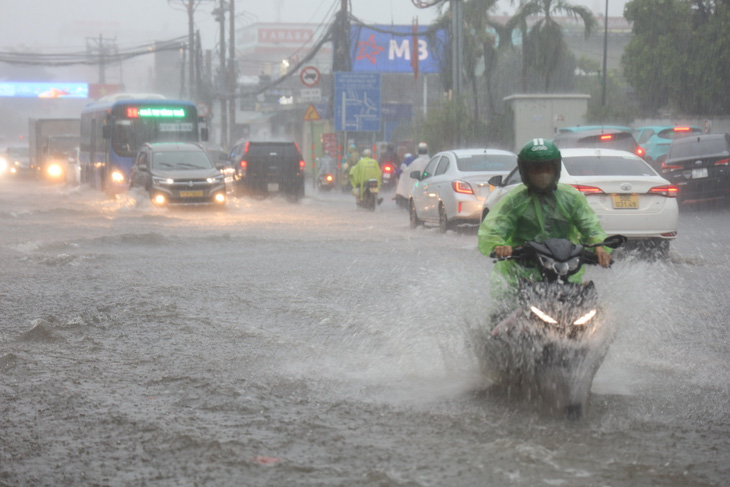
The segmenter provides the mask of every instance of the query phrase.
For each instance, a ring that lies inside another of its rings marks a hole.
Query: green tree
[[[726,0],[632,0],[625,5],[624,16],[633,23],[633,36],[623,54],[622,61],[626,78],[636,91],[640,106],[644,112],[653,113],[665,106],[687,113],[726,114],[730,109],[730,93],[726,86],[726,81],[730,76],[730,3]]]
[[[569,51],[564,40],[561,26],[555,21],[554,17],[560,15],[566,15],[577,19],[581,19],[584,25],[584,32],[586,39],[596,29],[597,23],[592,13],[588,8],[570,3],[562,0],[523,0],[513,19],[515,24],[520,26],[523,36],[523,74],[522,79],[523,91],[527,91],[527,79],[528,67],[535,69],[541,76],[544,81],[544,91],[549,92],[552,80],[558,66],[564,63],[566,55]],[[529,28],[527,20],[531,17],[539,17],[538,21]]]

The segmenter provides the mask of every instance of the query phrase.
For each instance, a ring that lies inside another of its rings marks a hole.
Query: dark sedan
[[[664,177],[674,184],[679,187],[679,203],[689,203],[702,200],[719,199],[729,200],[730,196],[730,134],[704,134],[677,139],[673,141],[661,169]]]

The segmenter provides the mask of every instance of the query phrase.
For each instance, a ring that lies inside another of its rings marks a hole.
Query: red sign
[[[333,157],[338,155],[337,133],[323,133],[321,137],[322,146],[323,152],[328,153]]]
[[[300,75],[300,79],[303,84],[309,87],[315,86],[319,83],[321,75],[317,68],[313,66],[307,66],[301,70]]]
[[[299,45],[311,43],[314,33],[312,29],[306,28],[301,29],[295,28],[258,28],[258,42],[261,44],[294,44]]]

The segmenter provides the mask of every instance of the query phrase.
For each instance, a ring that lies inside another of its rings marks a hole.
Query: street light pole
[[[606,4],[604,22],[604,44],[603,57],[602,90],[601,107],[605,106],[606,100],[606,94],[607,72],[607,42],[608,32],[607,28],[608,22],[608,0],[606,0]]]

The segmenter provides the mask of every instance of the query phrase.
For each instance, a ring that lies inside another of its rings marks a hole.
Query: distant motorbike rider
[[[353,143],[348,149],[345,161],[342,166],[341,183],[343,186],[343,192],[350,186],[349,179],[349,171],[357,164],[360,159],[360,155],[356,146]]]
[[[403,160],[399,166],[396,169],[395,173],[397,177],[400,177],[403,173],[413,161],[416,157],[414,155],[410,153],[406,153],[404,156]]]
[[[570,185],[558,182],[561,170],[561,153],[553,143],[544,139],[533,139],[523,147],[518,156],[518,169],[523,182],[508,193],[489,212],[478,229],[478,247],[481,253],[488,256],[491,252],[502,258],[512,255],[513,248],[531,241],[542,242],[551,238],[564,238],[576,243],[600,243],[606,238],[596,214],[588,204],[585,195]],[[535,268],[527,268],[511,260],[500,260],[494,266],[491,282],[492,295],[496,298],[509,300],[520,278],[536,281],[540,280],[540,271]],[[610,256],[604,247],[595,247],[595,251],[600,265],[607,268],[610,263]],[[568,281],[580,283],[584,268],[571,276]]]
[[[403,208],[408,208],[413,186],[416,180],[411,177],[411,173],[415,171],[423,172],[430,159],[428,145],[424,142],[420,142],[417,149],[418,156],[402,173],[397,185],[395,199],[397,205]]]
[[[400,159],[396,151],[393,143],[386,144],[386,149],[380,157],[379,164],[382,171],[385,164],[390,163],[395,170],[400,164]]]
[[[363,156],[353,168],[349,172],[349,178],[353,193],[361,202],[364,194],[363,187],[364,183],[371,179],[377,179],[378,183],[378,188],[380,188],[382,179],[382,174],[378,163],[372,157],[372,151],[366,148],[363,152]],[[382,203],[382,198],[378,198],[378,204]]]
[[[334,175],[336,171],[336,165],[335,161],[332,157],[329,152],[325,152],[323,156],[320,158],[319,163],[318,178],[328,174]]]

